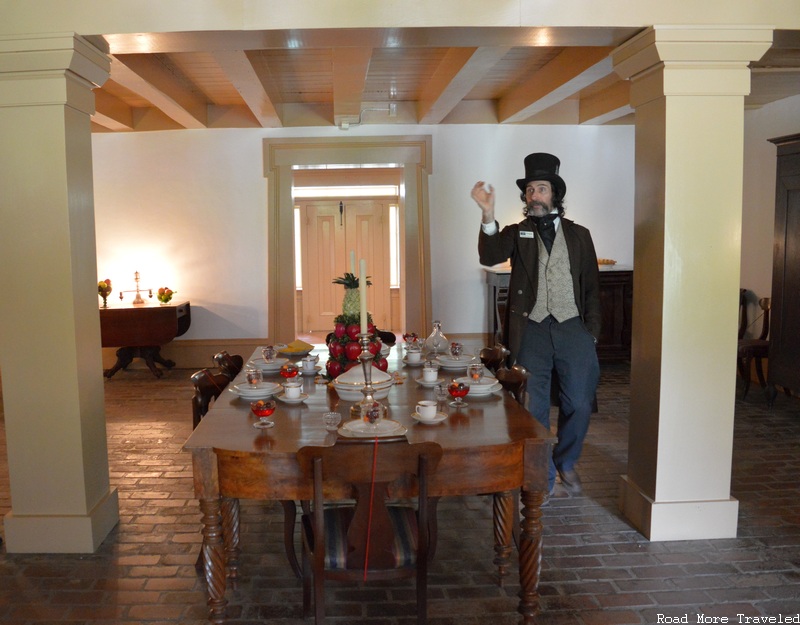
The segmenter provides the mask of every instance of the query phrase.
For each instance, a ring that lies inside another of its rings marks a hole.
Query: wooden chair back
[[[759,305],[762,311],[763,318],[761,332],[758,338],[763,341],[768,341],[770,330],[770,320],[771,298],[766,297],[759,300]]]
[[[740,289],[739,306],[739,320],[738,337],[740,340],[744,338],[748,325],[747,298],[747,289]]]
[[[196,428],[202,418],[208,411],[213,401],[217,399],[230,381],[230,378],[221,373],[212,373],[209,369],[205,368],[194,373],[190,378],[194,387],[194,393],[192,397],[192,406],[193,428]]]
[[[229,380],[232,380],[241,370],[244,364],[243,357],[239,355],[231,355],[226,351],[224,350],[214,355],[213,360],[223,374],[227,376]]]
[[[524,406],[526,405],[527,395],[527,382],[530,374],[522,365],[513,365],[510,369],[504,367],[497,370],[495,374],[498,381],[503,387],[508,392],[514,397],[517,402]]]
[[[510,352],[503,344],[496,344],[495,346],[482,348],[479,354],[480,359],[484,366],[495,374],[501,367],[505,367],[509,356]]]

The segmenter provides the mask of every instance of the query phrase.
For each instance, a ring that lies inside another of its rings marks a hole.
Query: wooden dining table
[[[387,398],[380,401],[388,408],[387,418],[405,425],[408,442],[434,441],[442,447],[443,455],[435,473],[429,480],[430,497],[494,495],[493,526],[494,562],[499,568],[501,581],[510,561],[512,534],[521,513],[518,542],[521,623],[532,624],[539,609],[538,590],[542,544],[541,505],[546,497],[548,460],[555,439],[518,403],[503,390],[481,397],[466,397],[467,407],[456,409],[444,404],[439,408],[449,416],[435,425],[418,423],[412,416],[419,399],[434,399],[434,389],[417,383],[422,368],[404,365],[396,345],[389,356],[389,373],[397,372],[403,382],[392,386]],[[202,555],[210,623],[225,623],[226,587],[231,564],[226,542],[233,530],[224,526],[221,502],[230,498],[288,501],[306,501],[312,498],[312,483],[302,477],[295,455],[302,446],[334,445],[341,435],[325,429],[321,413],[334,410],[348,420],[353,402],[341,400],[335,390],[316,374],[302,375],[304,402],[287,404],[278,395],[278,407],[272,418],[276,425],[269,429],[256,429],[248,401],[234,393],[232,387],[243,381],[244,370],[232,381],[184,444],[183,450],[192,454],[195,493],[202,513],[203,535]],[[244,463],[264,463],[266,479],[254,480],[249,472],[242,471],[234,478],[227,477],[224,486],[226,497],[221,499],[216,449],[231,452]],[[464,370],[440,369],[440,377],[445,380],[465,375]],[[324,346],[316,347],[323,373],[327,352]],[[265,381],[281,383],[278,373],[264,376]],[[258,349],[251,358],[261,356]]]

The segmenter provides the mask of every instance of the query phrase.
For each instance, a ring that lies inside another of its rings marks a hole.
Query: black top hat
[[[546,153],[533,153],[524,158],[525,177],[516,181],[517,184],[524,195],[527,183],[536,180],[545,180],[551,182],[555,195],[560,199],[564,198],[566,191],[566,185],[564,181],[558,174],[560,165],[560,161],[556,156]]]

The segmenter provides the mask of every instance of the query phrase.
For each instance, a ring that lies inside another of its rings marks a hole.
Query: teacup
[[[288,382],[283,384],[284,394],[287,399],[296,399],[300,398],[301,394],[302,384],[295,382]]]
[[[319,356],[314,356],[308,355],[302,359],[302,367],[303,371],[308,372],[314,371],[317,363],[319,359]]]
[[[421,420],[432,420],[436,417],[437,411],[437,402],[432,400],[421,400],[416,405],[416,411]]]
[[[422,377],[423,381],[428,382],[435,382],[438,378],[438,367],[426,365],[422,370]]]
[[[406,353],[406,361],[410,363],[416,363],[421,361],[422,357],[422,353],[418,346],[412,345],[407,348]]]

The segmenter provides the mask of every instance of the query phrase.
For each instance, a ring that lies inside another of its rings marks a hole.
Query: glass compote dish
[[[467,369],[467,374],[470,379],[471,383],[480,384],[485,374],[484,364],[477,363],[479,364],[470,364]]]
[[[273,399],[260,400],[251,402],[251,410],[258,420],[252,424],[255,428],[265,429],[273,427],[275,424],[269,417],[273,414],[276,408],[276,401]]]
[[[263,373],[261,369],[256,367],[247,367],[245,374],[246,380],[249,385],[254,388],[258,387],[263,381]]]
[[[456,408],[461,408],[469,405],[462,400],[469,392],[470,387],[469,383],[456,380],[452,380],[449,384],[447,389],[449,394],[454,398],[454,401],[450,402],[449,405]]]
[[[287,363],[282,365],[280,369],[280,374],[282,378],[289,379],[294,378],[298,375],[299,371],[299,367],[292,363]]]
[[[456,342],[451,342],[449,349],[451,355],[455,360],[459,360],[463,352],[463,344]]]

